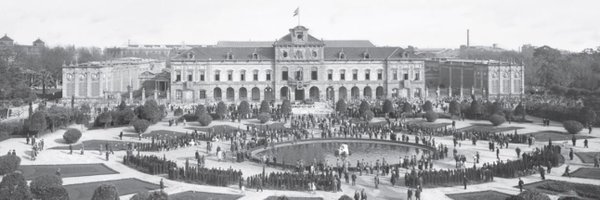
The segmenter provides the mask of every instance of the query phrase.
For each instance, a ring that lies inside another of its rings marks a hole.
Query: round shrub
[[[130,198],[130,200],[145,200],[149,199],[150,195],[147,191],[142,191],[135,194],[135,195]]]
[[[351,196],[346,195],[342,195],[338,200],[353,200],[353,198],[349,197]]]
[[[258,115],[258,119],[260,122],[261,123],[265,123],[269,121],[271,117],[270,113],[266,112],[263,112]]]
[[[425,112],[433,111],[433,107],[432,102],[428,100],[429,101],[426,101],[422,107]]]
[[[92,197],[91,200],[119,200],[119,195],[117,190],[115,186],[110,184],[103,184],[96,188]]]
[[[201,115],[198,118],[198,120],[201,126],[208,126],[212,121],[212,116],[207,113],[205,113]]]
[[[241,101],[238,107],[239,114],[244,115],[242,116],[246,116],[252,112],[250,109],[250,106],[248,102],[246,101]]]
[[[183,109],[179,108],[177,108],[176,110],[175,108],[174,115],[175,116],[179,116],[183,115]]]
[[[159,191],[154,192],[150,193],[148,198],[145,200],[168,200],[168,196],[165,192]]]
[[[18,156],[10,155],[3,155],[5,156],[0,156],[0,175],[4,175],[13,172],[19,168],[21,160]]]
[[[63,138],[67,144],[71,144],[75,143],[81,138],[82,134],[78,129],[69,129],[63,134]]]
[[[50,187],[57,186],[62,186],[62,179],[56,175],[52,174],[49,174],[45,175],[39,176],[33,179],[30,184],[31,193],[37,198],[42,199],[48,199],[52,197],[53,195],[50,190]]]
[[[429,111],[425,113],[425,117],[428,123],[429,122],[435,122],[439,117],[437,113],[433,111]]]
[[[532,191],[529,190],[522,192],[517,196],[524,198],[522,199],[533,200],[550,200],[550,197],[549,199],[548,195],[535,191]]]
[[[29,188],[22,174],[18,172],[13,172],[3,177],[0,183],[0,199],[7,199],[14,200],[12,199],[25,200],[31,200],[32,198]]]
[[[62,186],[52,186],[47,189],[49,195],[47,196],[49,197],[42,200],[70,200],[67,190]]]
[[[498,114],[495,114],[491,115],[488,119],[492,124],[494,126],[498,126],[506,122],[506,120],[504,116]]]
[[[372,110],[371,112],[370,108],[369,110],[365,111],[364,115],[363,113],[364,117],[363,115],[365,121],[369,122],[370,121],[374,118],[374,114]]]
[[[148,128],[150,126],[150,122],[146,120],[142,119],[137,119],[139,120],[135,120],[132,125],[133,125],[135,131],[140,134],[145,132]]]
[[[563,126],[566,131],[571,134],[576,134],[580,132],[583,128],[583,126],[580,122],[572,120],[568,120],[568,121],[563,122]]]
[[[383,105],[382,109],[385,114],[393,112],[393,106],[392,102],[388,99],[386,99],[383,104]]]
[[[184,115],[179,118],[178,117],[178,121],[183,121],[184,119],[188,122],[194,121],[198,121],[199,117],[197,115],[193,114],[186,114]]]

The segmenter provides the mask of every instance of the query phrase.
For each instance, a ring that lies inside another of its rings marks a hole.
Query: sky
[[[64,45],[110,47],[127,45],[128,41],[132,44],[195,44],[210,45],[220,41],[273,41],[287,34],[289,29],[298,25],[298,18],[293,16],[294,9],[300,8],[300,24],[310,29],[309,33],[319,39],[332,40],[345,40],[354,39],[369,40],[378,46],[414,46],[418,48],[456,48],[466,43],[466,30],[470,29],[470,45],[498,46],[503,48],[517,50],[523,43],[538,46],[547,45],[556,48],[578,52],[586,48],[600,47],[600,1],[595,0],[330,0],[136,0],[3,0],[0,7],[0,34],[7,34],[19,44],[29,44],[37,38],[44,40],[49,46]]]

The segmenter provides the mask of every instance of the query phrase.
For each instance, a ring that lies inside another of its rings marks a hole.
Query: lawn
[[[178,193],[170,195],[169,194],[169,199],[172,200],[233,200],[238,199],[242,197],[241,195],[226,194],[210,193],[191,191],[187,191],[185,192]]]
[[[595,179],[600,179],[600,168],[579,168],[571,173],[571,176],[574,177],[584,178]]]
[[[472,192],[464,193],[446,194],[448,197],[454,200],[479,200],[483,199],[488,200],[504,200],[512,195],[490,190],[485,190],[487,191]]]
[[[409,121],[410,125],[415,125],[422,128],[433,129],[438,129],[453,125],[451,124],[453,123],[442,123],[428,122],[424,120],[420,120],[418,121],[414,121],[410,122]]]
[[[154,136],[158,136],[158,138],[171,137],[177,137],[186,135],[186,133],[182,132],[173,131],[165,130],[156,130],[149,133],[143,134],[142,137],[149,138]]]
[[[600,156],[600,152],[576,152],[575,154],[581,159],[583,163],[594,163],[594,160],[595,156]]]
[[[284,125],[284,123],[282,122],[273,122],[275,123],[267,124],[246,124],[246,125],[251,127],[255,127],[259,129],[267,129],[278,130],[287,129]]]
[[[238,128],[236,127],[231,126],[227,125],[215,125],[217,126],[209,127],[187,127],[186,129],[202,131],[202,132],[206,132],[223,133],[221,132],[229,133],[238,130]]]
[[[541,192],[556,195],[571,195],[573,190],[580,198],[587,199],[600,199],[600,186],[596,185],[584,184],[553,180],[546,180],[523,185],[526,190],[537,190]]]
[[[537,141],[548,141],[551,137],[552,141],[563,141],[568,140],[570,141],[572,139],[573,135],[566,132],[556,131],[540,131],[538,132],[530,133],[536,140]],[[580,134],[575,134],[576,139],[581,140],[579,139],[593,138],[593,137]],[[579,145],[583,145],[583,141],[578,141]]]
[[[55,174],[58,168],[62,169],[61,170],[61,177],[65,178],[70,177],[91,176],[95,175],[118,174],[118,172],[113,170],[109,168],[103,164],[100,163],[96,164],[79,164],[57,165],[24,165],[20,166],[19,170],[23,172],[25,179],[30,180],[36,177],[47,174]]]
[[[120,141],[106,140],[87,140],[83,142],[86,151],[90,150],[97,151],[101,148],[100,147],[101,145],[104,151],[105,149],[105,144],[107,143],[111,146],[114,151],[123,150],[127,150],[127,144],[131,142]],[[73,149],[74,153],[80,153],[81,145],[82,144],[76,144],[78,145],[73,145]],[[65,150],[69,150],[69,146],[56,146],[49,149]]]
[[[323,200],[323,198],[317,197],[291,197],[285,196],[287,200]],[[270,196],[265,199],[266,200],[277,200],[281,197],[283,196]]]
[[[462,128],[456,130],[461,131],[468,131],[487,132],[492,132],[496,133],[505,132],[514,132],[515,130],[524,129],[521,127],[515,127],[511,126],[507,127],[496,127],[489,124],[482,124],[476,123],[472,125],[474,126],[469,126]]]
[[[124,179],[107,181],[91,182],[79,184],[65,185],[65,187],[69,195],[70,199],[91,199],[96,188],[102,184],[112,184],[117,188],[119,195],[125,195],[132,194],[136,193],[140,191],[146,191],[159,189],[160,187],[159,185],[143,181],[133,178],[127,178],[129,179]]]

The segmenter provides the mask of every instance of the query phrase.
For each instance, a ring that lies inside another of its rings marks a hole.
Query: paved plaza
[[[28,153],[31,149],[22,138],[14,138],[0,142],[0,153],[14,149],[22,159],[22,170],[28,179],[44,173],[53,173],[56,168],[61,168],[65,186],[74,199],[88,197],[88,193],[97,182],[109,182],[120,183],[124,181],[141,189],[159,189],[156,185],[163,179],[166,193],[184,198],[194,192],[214,193],[224,195],[222,199],[266,199],[284,195],[297,198],[309,198],[336,199],[345,194],[352,197],[355,191],[365,189],[370,198],[379,199],[406,199],[407,188],[403,186],[391,186],[389,177],[381,177],[381,184],[377,190],[373,184],[373,175],[359,175],[356,186],[342,183],[342,191],[337,193],[321,191],[314,193],[298,191],[265,190],[261,193],[249,188],[242,192],[234,185],[223,187],[193,184],[169,180],[164,177],[146,174],[126,166],[122,162],[125,152],[118,148],[110,158],[107,162],[104,154],[101,155],[96,147],[109,141],[115,146],[119,147],[129,142],[150,142],[150,137],[125,136],[121,141],[118,136],[120,132],[130,129],[130,127],[118,127],[114,128],[85,130],[79,143],[74,145],[75,153],[71,154],[61,139],[64,129],[41,136],[46,142],[47,149],[41,152],[35,161],[29,159]],[[423,199],[469,199],[476,194],[494,191],[500,194],[513,195],[518,194],[517,184],[518,178],[508,179],[496,177],[493,182],[476,184],[471,182],[466,189],[459,185],[446,187],[425,188],[422,194]],[[249,161],[239,163],[228,160],[219,162],[214,152],[206,152],[206,143],[202,142],[194,146],[159,152],[140,152],[144,155],[154,155],[171,159],[183,166],[188,158],[194,164],[193,158],[196,151],[206,156],[206,168],[231,168],[242,171],[245,177],[261,173],[264,168],[261,164]],[[596,176],[581,176],[580,173],[597,173],[597,169],[586,169],[592,167],[592,163],[586,162],[576,155],[573,160],[565,159],[565,163],[546,175],[546,179],[585,184],[600,184]],[[256,124],[251,120],[243,120],[239,122],[221,121],[214,121],[208,128],[200,127],[197,122],[189,122],[185,125],[171,126],[165,121],[152,125],[146,133],[150,135],[174,133],[190,133],[194,130],[207,131],[212,127],[219,129],[236,128],[246,129],[246,126]],[[519,134],[541,134],[546,133],[559,134],[565,131],[559,125],[543,126],[539,125],[539,121],[534,119],[534,123],[518,123],[504,124],[497,128],[506,127],[512,134],[516,129]],[[481,162],[475,165],[480,167],[482,163],[496,161],[495,152],[487,150],[487,141],[479,141],[474,146],[469,140],[460,142],[457,150],[471,159],[477,151],[481,156]],[[591,133],[578,133],[580,137],[589,138],[589,148],[583,148],[582,144],[572,147],[570,142],[559,143],[565,149],[573,148],[580,156],[600,152],[600,131],[596,129]],[[516,160],[515,148],[519,147],[524,153],[547,144],[542,139],[530,147],[525,144],[510,144],[508,149],[501,149],[499,156],[501,160]],[[434,160],[434,169],[451,169],[455,167],[454,159]],[[474,123],[481,126],[488,121],[456,121],[456,129],[472,127]],[[541,181],[538,173],[521,178],[527,184]],[[436,141],[452,147],[452,136],[435,137]],[[133,195],[134,191],[118,187],[122,199],[128,199]],[[570,166],[573,177],[561,176],[566,166]],[[229,142],[215,142],[214,146],[229,149]],[[266,167],[266,173],[284,171],[282,168]],[[85,143],[86,151],[82,156],[78,150],[80,143]],[[435,124],[449,124],[452,120],[440,119]],[[550,197],[556,199],[562,194],[553,192]],[[468,158],[466,166],[472,166],[474,161]],[[563,157],[568,158],[568,151],[562,151]],[[410,119],[417,123],[423,123],[421,119]],[[386,158],[391,163],[396,162],[394,158]],[[382,118],[375,118],[374,122],[382,122]]]

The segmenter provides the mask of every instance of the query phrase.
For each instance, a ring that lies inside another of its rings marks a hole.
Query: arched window
[[[233,58],[233,54],[230,52],[227,53],[227,58],[228,60],[232,60]]]
[[[259,58],[257,53],[253,53],[252,55],[252,59],[256,60],[260,59]]]
[[[366,59],[370,59],[370,54],[367,52],[366,51],[363,55],[363,58]]]
[[[345,59],[345,55],[344,52],[340,52],[339,55],[339,59]]]
[[[288,56],[288,52],[287,51],[283,51],[282,56],[285,58],[289,57]]]
[[[312,56],[313,58],[317,58],[318,54],[317,51],[312,51]]]

